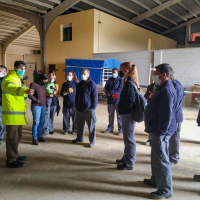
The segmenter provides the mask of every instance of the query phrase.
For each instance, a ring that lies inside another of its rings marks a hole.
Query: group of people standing
[[[145,112],[145,130],[149,135],[148,143],[151,147],[151,161],[152,175],[150,179],[144,179],[144,184],[155,187],[159,190],[150,194],[153,199],[163,199],[171,197],[173,193],[171,169],[171,164],[177,164],[179,161],[179,149],[181,124],[183,120],[182,105],[184,95],[184,91],[180,82],[175,79],[175,74],[172,68],[169,64],[162,64],[157,66],[153,76],[154,83],[148,87],[147,92],[145,96],[148,102]],[[2,124],[0,128],[0,140],[6,124],[7,137],[6,135],[6,145],[7,167],[12,168],[19,168],[25,166],[26,156],[19,156],[18,151],[19,140],[22,136],[22,125],[28,124],[26,117],[26,106],[24,98],[28,96],[31,101],[31,109],[33,117],[32,133],[34,146],[41,142],[46,142],[44,136],[54,133],[53,128],[53,124],[55,113],[59,113],[60,109],[58,98],[59,92],[59,86],[55,83],[56,77],[53,73],[49,75],[43,73],[30,85],[30,89],[26,87],[21,87],[21,79],[25,73],[26,67],[24,61],[16,61],[14,65],[14,69],[9,76],[6,76],[6,68],[0,65],[0,74],[1,89],[2,100],[1,98],[2,107],[0,106],[2,117]],[[138,78],[137,67],[129,62],[121,63],[120,72],[116,67],[112,71],[112,76],[107,82],[105,86],[105,92],[107,95],[107,99],[109,118],[109,123],[105,133],[112,133],[114,130],[114,120],[115,112],[117,113],[118,127],[118,136],[123,134],[124,144],[124,154],[121,158],[116,160],[117,170],[133,170],[136,159],[136,144],[134,131],[136,124],[133,115],[134,108],[140,88]],[[89,147],[93,147],[96,142],[96,116],[95,111],[98,101],[98,92],[96,83],[91,78],[89,69],[83,68],[80,83],[74,71],[68,71],[66,81],[62,86],[60,94],[63,98],[63,126],[64,134],[69,134],[70,130],[70,119],[72,116],[72,134],[77,134],[77,138],[71,141],[74,143],[80,143],[84,141],[85,125],[86,121],[89,131]],[[200,176],[196,175],[195,180],[200,181]]]

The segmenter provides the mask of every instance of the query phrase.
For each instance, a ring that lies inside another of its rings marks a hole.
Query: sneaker
[[[64,134],[66,134],[66,135],[70,133],[67,131],[65,131]]]
[[[93,148],[95,144],[96,143],[90,143],[89,146],[91,148]]]
[[[47,140],[46,140],[42,137],[37,139],[39,140],[37,141],[42,142],[47,142]]]
[[[119,137],[120,136],[123,135],[123,132],[118,132]]]
[[[16,160],[15,162],[11,163],[7,163],[6,166],[8,168],[21,168],[25,166],[25,164],[26,163],[22,162]]]
[[[76,140],[72,140],[72,143],[81,143],[81,141],[79,141],[75,139]]]
[[[194,175],[194,180],[198,182],[200,182],[200,175]]]
[[[147,146],[151,146],[151,140],[148,140],[146,143]]]
[[[127,167],[125,163],[121,164],[118,164],[117,167],[118,170],[133,170],[133,167]]]
[[[113,131],[105,130],[107,131],[103,132],[107,134],[108,133],[113,133]]]
[[[118,164],[123,164],[125,162],[121,159],[117,159],[116,162]]]
[[[154,199],[167,199],[172,197],[174,195],[170,194],[162,194],[158,191],[150,193],[151,198]]]
[[[154,187],[156,187],[156,184],[152,183],[151,179],[144,179],[144,183],[147,185]]]
[[[19,156],[19,157],[15,159],[18,161],[26,161],[27,160],[27,156]]]
[[[48,133],[52,135],[56,132],[52,131],[50,132]]]
[[[3,139],[0,139],[0,144],[3,144],[4,143]]]
[[[77,134],[77,131],[73,131],[72,133],[73,135]]]
[[[37,139],[33,139],[33,143],[32,141],[33,145],[38,145],[39,144]]]

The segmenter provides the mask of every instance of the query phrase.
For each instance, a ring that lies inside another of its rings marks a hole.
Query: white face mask
[[[72,81],[72,76],[67,76],[67,80],[69,81]]]
[[[4,77],[3,72],[0,72],[0,78],[3,77]]]
[[[87,80],[87,76],[86,75],[82,75],[81,78],[84,82],[85,81]]]
[[[54,83],[55,80],[53,79],[51,79],[51,83]]]
[[[153,80],[156,85],[160,85],[160,84],[162,80],[159,79],[159,75],[154,75],[153,78]]]

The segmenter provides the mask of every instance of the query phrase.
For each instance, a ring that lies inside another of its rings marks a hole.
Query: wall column
[[[191,21],[187,22],[186,26],[186,30],[185,41],[185,46],[186,48],[189,47],[189,39],[191,32],[191,22],[189,22]]]

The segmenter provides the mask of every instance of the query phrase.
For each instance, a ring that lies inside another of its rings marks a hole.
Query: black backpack
[[[139,123],[143,121],[144,121],[145,115],[145,109],[147,105],[147,102],[145,98],[140,94],[137,86],[135,82],[129,81],[131,84],[132,82],[132,84],[136,90],[136,95],[135,93],[136,98],[133,108],[133,117],[134,121],[138,122]]]

